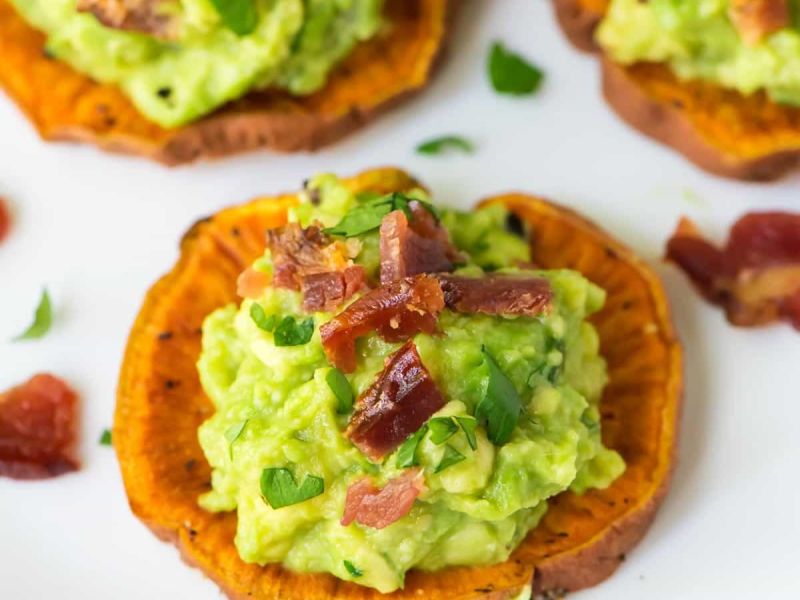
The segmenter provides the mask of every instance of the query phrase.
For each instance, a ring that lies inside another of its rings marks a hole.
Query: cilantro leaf
[[[458,431],[458,427],[451,417],[437,417],[429,420],[429,427],[431,434],[430,438],[433,443],[440,445],[450,438]]]
[[[412,199],[399,192],[395,192],[381,196],[370,195],[360,204],[350,210],[336,225],[324,229],[323,233],[347,237],[353,237],[367,233],[379,228],[384,216],[395,210],[402,210],[410,220],[413,216],[408,205]]]
[[[274,345],[280,347],[304,345],[310,341],[313,335],[314,329],[314,322],[313,318],[308,318],[300,322],[296,321],[294,317],[290,316],[285,316],[275,328],[274,333]]]
[[[107,446],[112,446],[112,434],[110,429],[104,429],[98,441],[100,445]]]
[[[249,419],[246,419],[241,422],[233,425],[228,428],[225,432],[225,437],[229,444],[229,454],[231,459],[233,459],[233,446],[236,441],[241,435],[249,421]]]
[[[466,459],[463,455],[450,445],[449,444],[445,446],[445,450],[442,458],[438,466],[435,468],[434,473],[438,473]]]
[[[472,143],[465,138],[453,135],[447,135],[429,140],[418,145],[416,149],[416,153],[427,155],[434,155],[441,154],[449,149],[458,150],[470,155],[474,151],[474,147]]]
[[[34,319],[30,326],[21,334],[14,339],[14,341],[19,341],[37,339],[41,338],[47,334],[52,324],[52,307],[49,293],[45,287],[42,291],[39,302],[34,315]]]
[[[343,373],[338,369],[334,367],[326,374],[326,381],[329,387],[338,401],[337,408],[337,413],[342,414],[346,414],[352,409],[354,401],[354,393],[350,384]]]
[[[343,561],[344,566],[350,575],[355,578],[361,577],[363,575],[363,571],[362,571],[354,565],[348,559]]]
[[[340,220],[338,224],[332,227],[325,228],[323,232],[330,235],[338,235],[346,237],[354,237],[374,230],[379,228],[383,218],[387,214],[392,211],[392,205],[388,203],[369,202],[365,204],[352,209]]]
[[[477,425],[477,420],[470,417],[463,417],[457,416],[455,419],[467,438],[467,442],[472,450],[477,450],[477,441],[475,433]]]
[[[486,423],[488,439],[496,445],[502,445],[508,442],[518,421],[522,407],[520,398],[514,385],[502,371],[485,347],[482,350],[484,361],[488,368],[488,381],[482,398],[477,404],[475,413],[477,418]]]
[[[259,328],[265,331],[272,332],[275,328],[277,320],[276,315],[267,316],[262,306],[258,303],[255,302],[251,304],[250,313],[251,318]]]
[[[405,441],[399,448],[396,459],[396,464],[397,468],[405,468],[417,465],[416,451],[425,434],[428,430],[428,425],[424,424],[418,431],[405,440]]]
[[[211,0],[212,4],[221,18],[226,27],[227,27],[239,36],[248,35],[254,31],[258,23],[258,14],[255,5],[254,0]]]
[[[526,95],[535,93],[539,88],[544,78],[544,73],[537,67],[531,64],[519,55],[506,49],[501,42],[495,42],[491,48],[488,67],[491,82],[495,90],[499,93],[517,95]]]
[[[293,474],[287,468],[265,468],[262,472],[260,483],[261,492],[265,500],[273,509],[277,509],[303,502],[324,493],[324,480],[320,477],[308,474],[300,486],[296,484]]]

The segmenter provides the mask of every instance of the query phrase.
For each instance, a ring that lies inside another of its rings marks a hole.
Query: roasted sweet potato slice
[[[547,516],[505,563],[488,567],[451,569],[436,573],[410,572],[404,590],[388,595],[392,598],[461,599],[510,599],[533,582],[534,590],[580,589],[607,577],[646,530],[667,489],[673,464],[682,387],[681,352],[673,331],[666,299],[657,277],[625,247],[566,209],[525,195],[509,195],[488,200],[505,204],[530,225],[534,234],[534,261],[546,267],[575,267],[609,292],[607,306],[594,317],[609,368],[610,382],[601,403],[604,443],[622,453],[628,465],[625,474],[606,490],[577,495],[568,492],[554,498]],[[200,350],[200,328],[203,318],[216,308],[236,300],[236,276],[265,249],[264,229],[282,224],[295,196],[279,196],[224,210],[192,228],[182,241],[181,256],[175,267],[150,290],[131,333],[121,373],[113,436],[132,510],[160,537],[178,544],[185,558],[220,584],[231,597],[291,600],[364,599],[383,597],[375,591],[325,575],[300,575],[274,565],[263,567],[242,563],[233,544],[236,513],[210,514],[197,506],[198,495],[209,489],[210,470],[197,441],[197,428],[214,410],[202,390],[195,366]],[[347,182],[354,190],[403,191],[417,185],[407,174],[391,168],[366,172]]]
[[[681,81],[664,65],[645,63],[625,67],[603,58],[603,90],[606,100],[625,121],[642,132],[676,149],[700,167],[718,175],[739,179],[764,181],[777,179],[800,163],[800,109],[774,103],[763,92],[748,96],[702,81]],[[572,43],[583,50],[600,52],[593,38],[595,28],[601,20],[608,5],[608,0],[553,0],[559,22]]]
[[[171,165],[266,147],[280,151],[314,150],[335,141],[404,97],[421,89],[429,80],[445,40],[451,14],[458,0],[387,0],[385,12],[390,25],[385,33],[361,45],[334,71],[323,89],[308,97],[294,97],[282,92],[253,93],[190,125],[168,130],[148,121],[115,86],[99,84],[75,71],[64,63],[48,58],[43,51],[44,37],[21,19],[6,0],[0,0],[0,83],[34,124],[44,139],[91,142],[107,150],[140,154]]]

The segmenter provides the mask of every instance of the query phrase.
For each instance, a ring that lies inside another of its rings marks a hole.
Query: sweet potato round
[[[222,156],[264,147],[279,151],[315,150],[344,136],[405,97],[422,89],[430,78],[444,44],[451,16],[459,0],[387,0],[385,15],[390,24],[386,33],[360,45],[331,75],[325,88],[307,97],[294,97],[286,93],[271,91],[252,93],[191,124],[174,129],[163,129],[142,116],[116,86],[99,84],[72,69],[65,63],[48,58],[44,52],[44,36],[21,19],[7,0],[0,1],[0,84],[34,124],[42,137],[48,140],[70,140],[93,143],[107,150],[143,155],[169,165]]]
[[[609,576],[646,530],[667,490],[673,465],[682,391],[681,351],[672,327],[666,299],[658,278],[624,246],[568,210],[529,196],[514,194],[486,200],[505,204],[533,228],[533,260],[544,267],[575,267],[609,292],[606,307],[593,318],[601,339],[601,351],[608,361],[610,381],[601,402],[604,442],[624,455],[628,469],[610,488],[579,495],[566,492],[553,499],[547,516],[505,563],[486,567],[449,569],[438,573],[410,572],[404,589],[387,596],[391,598],[464,599],[510,599],[533,581],[535,591],[556,589],[575,590],[592,585]],[[201,322],[212,310],[236,300],[236,277],[265,249],[264,230],[281,224],[296,195],[283,195],[224,210],[194,226],[183,239],[179,262],[149,292],[131,333],[121,371],[113,436],[130,504],[135,514],[163,539],[176,543],[186,559],[216,581],[231,597],[270,600],[374,599],[384,597],[375,591],[322,574],[296,574],[275,565],[263,567],[242,562],[233,546],[236,513],[211,514],[198,507],[197,496],[210,488],[210,470],[197,441],[197,427],[214,412],[202,390],[195,366],[200,350]],[[366,172],[346,182],[353,190],[402,191],[418,185],[407,174],[392,168]]]
[[[636,64],[628,67],[616,64],[606,57],[602,59],[604,96],[612,108],[628,123],[643,133],[677,150],[701,168],[721,176],[745,180],[766,181],[778,179],[800,163],[800,109],[776,104],[763,93],[746,96],[732,90],[727,90],[708,82],[679,80],[667,66],[648,63]],[[594,30],[602,19],[609,0],[552,0],[558,19],[567,37],[579,49],[601,53],[594,40]]]

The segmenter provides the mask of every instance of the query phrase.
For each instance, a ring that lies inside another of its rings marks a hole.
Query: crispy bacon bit
[[[755,45],[769,35],[791,25],[791,13],[788,0],[732,0],[729,9],[729,16],[735,27],[746,44]]]
[[[455,263],[463,261],[461,255],[451,242],[447,230],[439,224],[434,215],[417,201],[413,201],[408,204],[412,214],[411,222],[402,210],[393,211],[383,218],[380,229],[381,283],[387,283],[418,274],[451,271]]]
[[[387,359],[383,370],[373,384],[358,398],[355,411],[348,426],[346,436],[370,459],[377,462],[402,444],[404,440],[417,431],[429,418],[445,404],[444,399],[423,363],[413,342],[409,341]]]
[[[302,291],[304,295],[304,307],[305,311],[333,310],[363,287],[366,280],[364,268],[353,264],[351,259],[358,253],[358,248],[347,242],[337,241],[324,234],[320,226],[313,224],[304,229],[297,223],[291,223],[282,228],[268,231],[267,240],[272,256],[274,273],[274,282],[276,286]]]
[[[800,331],[800,214],[774,212],[770,213],[750,213],[741,218],[733,227],[726,245],[721,249],[704,240],[695,224],[684,218],[667,244],[667,258],[677,264],[690,278],[699,291],[711,302],[723,307],[730,323],[740,326],[757,326],[781,319],[789,320]]]
[[[416,499],[424,489],[424,478],[421,469],[407,469],[403,474],[391,480],[381,489],[375,486],[369,478],[363,478],[355,482],[348,488],[343,516],[341,520],[341,525],[346,526],[354,521],[360,524],[377,529],[382,529],[395,522],[409,513]]]
[[[490,275],[480,278],[473,278],[443,274],[437,276],[442,286],[447,307],[461,313],[482,313],[494,315],[500,314],[534,316],[547,312],[551,306],[552,290],[548,280],[540,277],[519,277],[503,275]]]
[[[81,12],[91,12],[105,27],[146,33],[164,39],[173,39],[177,33],[177,20],[165,5],[168,3],[164,0],[78,0],[77,9]]]
[[[11,220],[9,212],[4,198],[0,196],[0,242],[2,242],[7,236],[10,229]]]
[[[25,383],[0,394],[0,475],[20,479],[39,479],[52,477],[73,471],[80,467],[74,452],[77,416],[77,396],[63,381],[49,374],[38,374]]]
[[[312,274],[304,277],[301,286],[303,297],[303,309],[308,312],[325,311],[333,311],[347,299],[357,292],[365,285],[366,275],[364,268],[359,265],[353,265],[340,272],[332,272]]]
[[[444,298],[439,282],[434,278],[424,274],[383,285],[366,294],[351,304],[341,313],[319,328],[325,353],[331,362],[344,372],[352,372],[356,367],[355,344],[357,338],[374,331],[388,341],[404,341],[419,332],[433,333],[436,329],[437,316],[444,306]]]
[[[270,282],[270,278],[268,274],[251,267],[241,273],[237,280],[237,294],[243,298],[254,299],[258,298],[264,293]]]

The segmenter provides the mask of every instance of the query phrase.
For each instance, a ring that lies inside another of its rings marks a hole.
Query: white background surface
[[[677,155],[638,135],[616,119],[600,100],[596,63],[568,46],[557,29],[547,1],[533,0],[470,1],[458,20],[452,48],[439,76],[426,92],[340,144],[314,155],[280,156],[264,153],[174,171],[137,159],[102,154],[91,148],[43,144],[9,101],[0,96],[0,193],[11,199],[16,223],[11,237],[0,249],[0,389],[24,380],[37,371],[50,370],[67,378],[81,393],[83,404],[83,469],[75,474],[45,482],[0,481],[0,599],[17,600],[47,598],[218,598],[220,592],[198,572],[182,565],[174,548],[159,542],[129,512],[112,450],[96,443],[102,430],[111,425],[117,372],[128,330],[148,286],[174,262],[179,236],[199,217],[255,195],[297,189],[304,177],[324,169],[347,175],[381,163],[405,167],[430,186],[440,201],[466,208],[483,195],[510,190],[536,192],[575,206],[658,264],[664,242],[681,214],[688,214],[719,239],[738,215],[750,209],[798,208],[798,175],[774,185],[751,185],[720,180],[700,172]],[[575,599],[800,599],[800,435],[800,336],[786,325],[751,331],[728,327],[720,312],[704,304],[674,269],[659,263],[675,310],[675,320],[686,349],[687,388],[679,466],[671,492],[648,536],[609,581]],[[537,61],[548,73],[543,93],[523,100],[500,97],[491,92],[484,73],[487,48],[497,38]],[[57,309],[52,333],[39,342],[13,344],[5,341],[26,328],[43,284],[49,286]],[[474,139],[480,149],[474,156],[416,157],[412,148],[427,137],[453,132]]]

